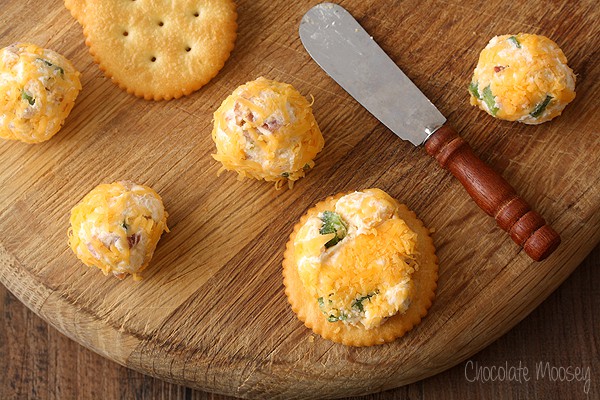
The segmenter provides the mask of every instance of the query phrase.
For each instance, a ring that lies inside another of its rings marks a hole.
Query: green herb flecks
[[[336,236],[324,244],[326,248],[330,248],[346,237],[347,233],[347,225],[339,214],[329,211],[324,211],[321,217],[323,224],[319,231],[320,235],[332,234],[333,232]]]
[[[515,37],[517,36],[510,36],[508,39],[513,45],[520,49],[521,48],[522,48],[521,44],[517,38]]]
[[[319,307],[322,313],[326,315],[328,314],[328,312],[325,308],[325,300],[323,297],[319,297],[317,300]],[[331,300],[328,298],[334,294],[332,293],[328,295],[327,303],[330,305],[332,305],[332,300]]]
[[[309,164],[307,163],[303,166],[303,170],[306,171],[310,169],[311,168]]]
[[[126,222],[125,220],[124,220],[121,225],[124,229],[126,231],[127,231],[129,227]]]
[[[333,303],[330,297],[334,295],[331,293],[327,296],[327,300],[320,296],[317,300],[319,307],[321,311],[326,317],[327,321],[331,322],[344,321],[348,319],[348,314],[336,308],[326,309],[326,305],[325,303],[326,301],[330,307]]]
[[[324,302],[323,297],[319,297],[317,300],[318,303],[320,308],[323,309],[324,307]]]
[[[364,307],[363,302],[366,300],[370,300],[374,296],[380,293],[377,289],[375,292],[370,293],[365,296],[360,297],[355,300],[352,304],[352,307],[358,309],[359,313],[364,311]]]
[[[22,88],[21,94],[21,98],[24,100],[29,101],[27,102],[31,105],[34,105],[35,103],[35,98],[30,95],[23,89]]]
[[[339,316],[333,315],[335,314],[330,314],[327,318],[328,321],[331,322],[343,321],[347,320],[348,316],[346,314],[342,313],[341,312]]]
[[[478,83],[474,82],[471,82],[469,85],[469,92],[476,98],[480,100],[482,99],[481,95],[479,93],[478,87]]]
[[[36,59],[39,60],[45,63],[47,66],[52,67],[59,71],[59,73],[62,75],[60,76],[64,75],[64,70],[63,68],[52,63],[44,59],[40,58]]]
[[[530,114],[530,116],[536,118],[540,116],[545,110],[553,98],[552,96],[548,95],[547,95],[545,99],[540,103],[536,105],[534,109]]]
[[[285,172],[280,175],[284,178],[289,178],[290,174],[289,172]]]
[[[496,105],[495,98],[491,90],[491,87],[488,85],[487,87],[483,89],[483,100],[486,104],[489,110],[492,114],[495,117],[499,109]]]

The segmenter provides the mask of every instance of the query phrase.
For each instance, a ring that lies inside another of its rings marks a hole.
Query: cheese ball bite
[[[379,189],[370,189],[329,198],[318,204],[305,215],[297,225],[288,243],[284,263],[284,281],[288,298],[293,309],[306,325],[325,338],[348,345],[367,346],[391,341],[400,336],[417,324],[426,313],[434,296],[437,278],[437,260],[432,242],[427,230],[411,211]]]
[[[566,105],[575,98],[575,75],[567,65],[567,59],[556,43],[544,36],[523,33],[516,35],[505,35],[492,38],[481,54],[469,88],[471,104],[478,106],[489,114],[500,119],[528,124],[538,124],[548,121],[561,114]]]
[[[287,181],[291,186],[293,182],[305,176],[305,172],[314,166],[314,158],[323,148],[324,140],[312,112],[311,104],[291,85],[270,80],[261,77],[239,87],[228,97],[223,102],[214,114],[214,128],[211,134],[218,152],[212,156],[223,165],[220,171],[224,169],[237,172],[240,179],[247,177],[268,181],[274,181],[279,189]]]
[[[140,272],[146,268],[151,259],[163,231],[168,232],[166,221],[168,215],[164,208],[161,197],[151,188],[130,182],[124,181],[110,184],[101,184],[88,193],[79,204],[72,209],[70,218],[71,226],[68,232],[70,246],[78,258],[86,265],[100,268],[105,274],[112,273],[120,280],[131,274],[135,280],[141,279]]]
[[[33,44],[19,43],[0,49],[0,137],[4,139],[17,140],[28,143],[38,143],[48,140],[59,131],[74,105],[76,97],[81,89],[80,74],[74,67],[71,62],[61,55],[53,51],[39,47]]]

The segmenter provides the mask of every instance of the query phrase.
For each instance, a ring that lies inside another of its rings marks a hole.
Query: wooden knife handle
[[[474,154],[471,148],[458,134],[451,126],[444,125],[431,135],[424,145],[428,154],[435,158],[443,168],[447,169],[459,180],[476,203],[489,215],[494,217],[501,228],[509,233],[513,240],[522,247],[531,258],[537,261],[541,261],[550,255],[557,247],[562,242],[557,232],[546,223],[542,216],[535,212],[530,207],[516,192],[505,179]]]

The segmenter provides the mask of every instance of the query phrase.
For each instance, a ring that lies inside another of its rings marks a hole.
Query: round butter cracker
[[[83,17],[85,14],[85,0],[64,0],[64,4],[66,8],[70,11],[71,15],[77,20],[79,24],[83,25],[84,22]]]
[[[200,88],[216,75],[223,66],[234,46],[237,28],[237,16],[235,3],[231,0],[177,0],[166,2],[143,0],[112,1],[108,0],[86,0],[84,4],[86,18],[81,18],[76,11],[72,11],[82,23],[87,44],[92,55],[102,71],[123,89],[130,93],[148,100],[167,100],[187,95]],[[66,0],[73,5],[75,0]],[[80,6],[74,10],[82,11]]]
[[[326,317],[319,308],[318,304],[305,289],[299,275],[296,261],[294,255],[294,240],[299,230],[309,218],[315,216],[324,211],[331,210],[337,200],[348,193],[343,193],[330,197],[318,203],[305,214],[295,226],[286,247],[283,264],[283,273],[285,292],[292,309],[306,326],[324,338],[339,343],[350,346],[371,346],[390,342],[402,336],[416,326],[427,313],[435,296],[438,274],[438,261],[429,231],[417,217],[415,213],[402,204],[394,200],[397,204],[399,217],[404,220],[410,229],[417,234],[417,248],[418,254],[416,258],[419,267],[412,275],[415,285],[416,293],[410,305],[404,314],[399,313],[389,318],[386,322],[379,326],[368,330],[360,327],[345,324],[341,322],[328,322]]]

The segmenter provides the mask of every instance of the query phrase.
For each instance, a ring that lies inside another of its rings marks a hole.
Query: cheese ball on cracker
[[[286,182],[291,183],[305,176],[305,172],[314,166],[314,158],[323,148],[324,140],[312,112],[311,104],[291,85],[270,80],[261,77],[239,87],[228,97],[223,102],[214,115],[214,128],[212,134],[217,150],[213,157],[223,165],[222,169],[237,171],[239,178],[250,177],[260,180],[274,181],[279,188]]]
[[[566,57],[556,43],[544,36],[521,33],[517,35],[505,35],[492,38],[481,54],[469,88],[471,105],[476,105],[489,114],[500,119],[528,124],[540,124],[560,115],[562,111],[575,97],[575,75],[567,65]]]
[[[168,231],[166,220],[168,215],[164,208],[161,197],[151,188],[130,182],[125,181],[109,184],[101,184],[88,193],[79,204],[72,209],[70,221],[71,226],[68,232],[70,246],[78,258],[86,265],[100,268],[105,274],[112,273],[121,280],[130,273],[137,280],[141,279],[140,272],[146,268],[151,259],[163,231]]]
[[[425,314],[432,301],[437,278],[437,259],[428,231],[411,211],[381,190],[369,189],[329,198],[310,209],[296,226],[287,246],[284,263],[284,281],[288,298],[298,316],[306,325],[325,338],[348,345],[365,346],[391,341],[416,325]]]
[[[81,89],[81,84],[79,78],[80,73],[75,69],[71,62],[61,55],[53,51],[39,47],[33,44],[19,43],[0,49],[0,137],[5,139],[18,140],[28,143],[38,143],[48,140],[59,131],[74,105],[76,97]]]

